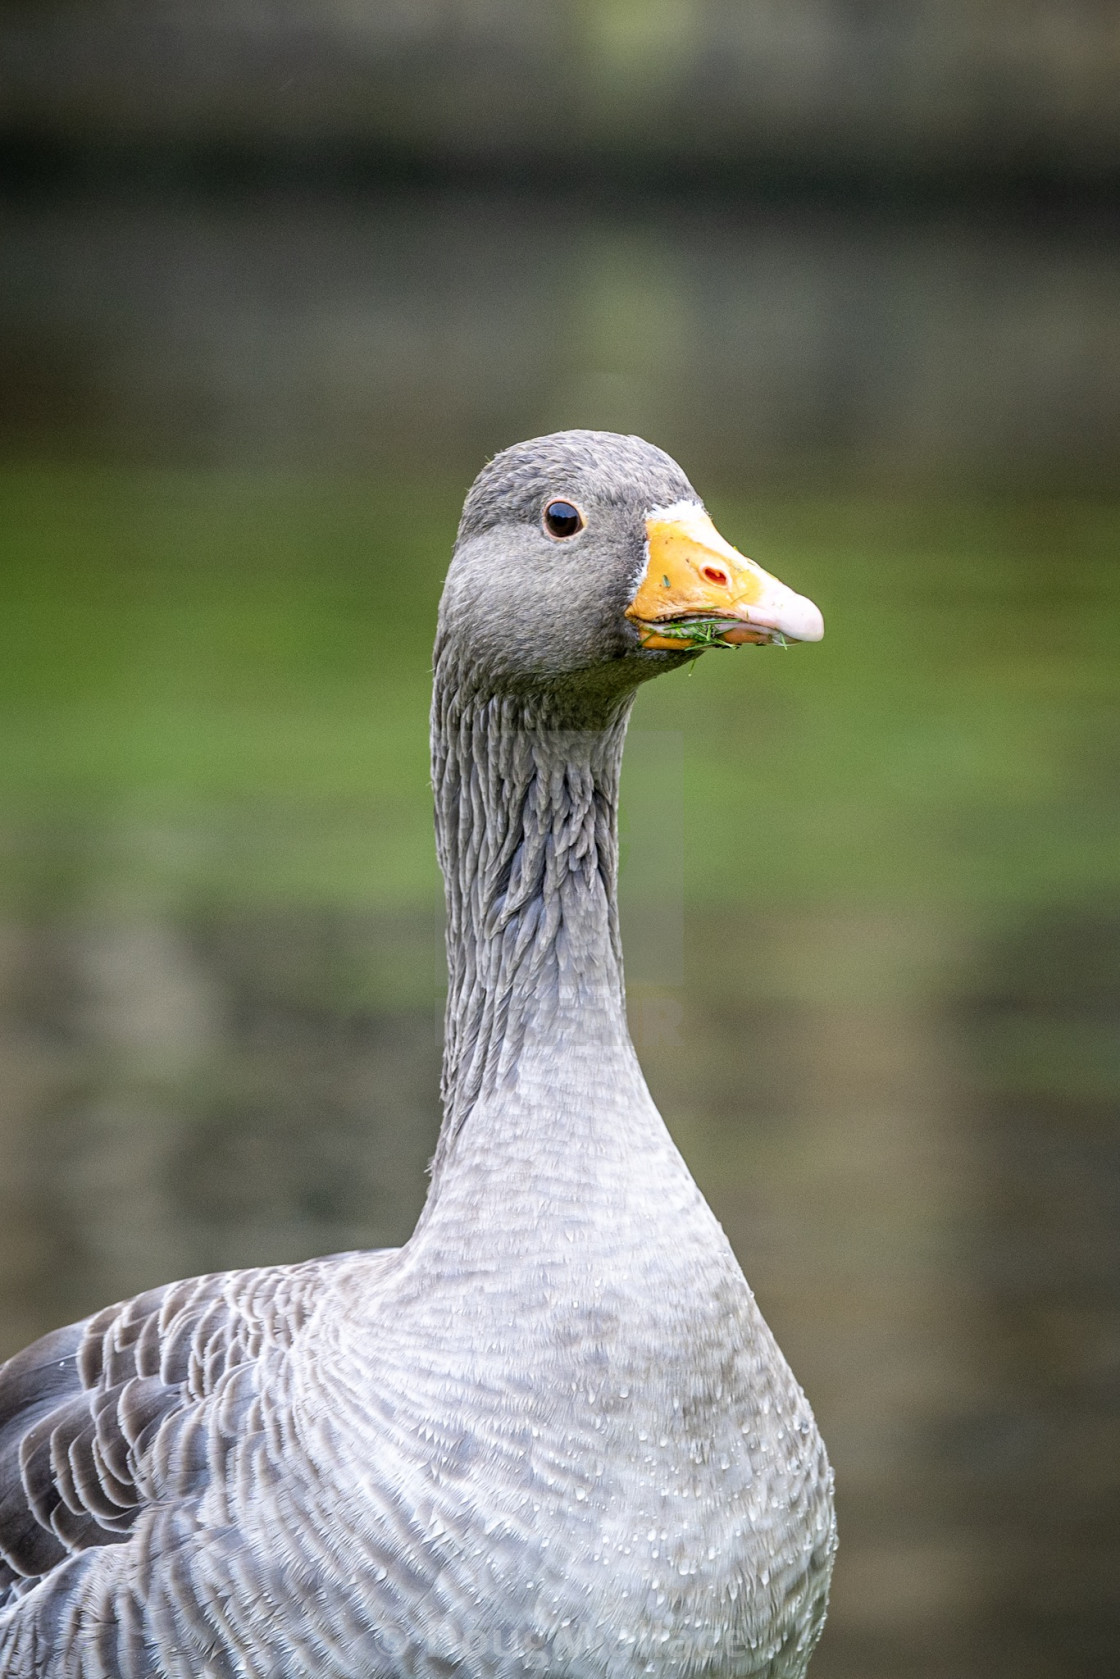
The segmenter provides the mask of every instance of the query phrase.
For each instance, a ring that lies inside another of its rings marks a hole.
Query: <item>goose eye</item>
[[[578,508],[567,500],[554,500],[546,506],[543,517],[543,523],[548,534],[559,539],[571,537],[583,528],[584,520]]]

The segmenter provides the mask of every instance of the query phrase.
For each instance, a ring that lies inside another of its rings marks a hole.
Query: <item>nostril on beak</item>
[[[728,582],[728,577],[726,572],[719,568],[712,566],[705,566],[703,569],[703,574],[705,578],[713,583],[726,586]]]

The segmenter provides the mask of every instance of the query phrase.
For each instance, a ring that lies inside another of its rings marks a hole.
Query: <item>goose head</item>
[[[530,440],[502,451],[480,472],[467,497],[441,605],[440,651],[454,645],[458,681],[495,692],[520,689],[627,690],[714,647],[820,640],[824,625],[818,609],[733,548],[718,532],[685,474],[669,455],[638,437],[575,429]]]

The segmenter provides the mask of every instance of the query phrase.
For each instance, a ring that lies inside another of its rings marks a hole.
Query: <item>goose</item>
[[[491,459],[468,492],[439,612],[431,722],[437,849],[446,887],[449,976],[440,1137],[415,1234],[398,1250],[354,1253],[170,1282],[45,1336],[0,1370],[0,1673],[7,1679],[516,1679],[535,1673],[578,1679],[799,1679],[821,1631],[835,1546],[832,1473],[808,1403],[768,1330],[731,1248],[654,1108],[627,1032],[615,892],[617,791],[626,720],[640,684],[719,645],[819,640],[820,612],[727,544],[675,460],[638,437],[570,430],[516,445]]]

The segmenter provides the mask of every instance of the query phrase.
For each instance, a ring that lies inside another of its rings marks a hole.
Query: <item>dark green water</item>
[[[1120,504],[1096,500],[768,495],[709,499],[723,533],[823,607],[828,631],[821,647],[719,654],[641,694],[626,782],[624,885],[633,1026],[654,1091],[817,1409],[837,1467],[843,1541],[832,1618],[813,1670],[818,1679],[1061,1679],[1110,1671],[1120,1656],[1120,680]],[[1,474],[0,670],[0,1155],[0,1353],[102,1302],[178,1274],[404,1239],[420,1204],[437,1122],[438,921],[427,790],[426,709],[433,613],[463,486],[459,482],[8,466]]]

